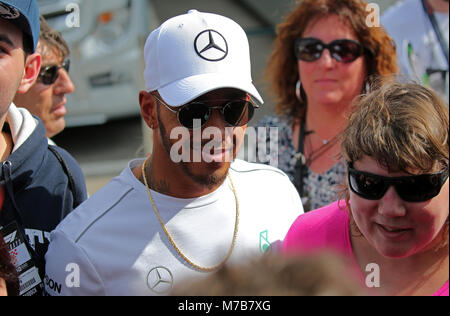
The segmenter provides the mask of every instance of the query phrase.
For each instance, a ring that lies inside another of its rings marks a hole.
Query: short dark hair
[[[19,283],[18,274],[16,269],[11,260],[9,249],[3,238],[0,233],[0,278],[4,279],[6,283],[8,294],[10,296],[19,296]]]

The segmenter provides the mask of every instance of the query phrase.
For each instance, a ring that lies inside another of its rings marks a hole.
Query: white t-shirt
[[[144,161],[134,159],[122,173],[68,216],[51,234],[51,242],[46,257],[46,291],[51,295],[167,295],[172,286],[186,278],[207,275],[193,268],[180,257],[166,236],[155,214],[145,187],[131,171]],[[229,174],[235,187],[239,205],[239,229],[234,250],[228,262],[238,262],[262,253],[270,244],[272,249],[283,240],[293,221],[304,211],[297,191],[284,173],[273,167],[236,160],[231,166]],[[165,225],[178,247],[188,259],[203,267],[211,267],[223,261],[231,247],[236,219],[236,200],[228,179],[216,191],[197,199],[178,199],[151,191],[152,196]]]
[[[399,2],[387,10],[381,18],[381,22],[390,36],[393,38],[397,46],[397,50],[398,62],[403,74],[411,79],[420,83],[426,83],[424,76],[428,70],[441,70],[444,72],[431,74],[428,80],[431,87],[441,94],[448,101],[448,64],[430,20],[427,15],[420,0],[404,0]],[[434,14],[445,41],[444,45],[449,46],[449,14],[436,12]],[[447,82],[445,82],[445,70],[447,73]],[[410,43],[410,49],[407,48]]]

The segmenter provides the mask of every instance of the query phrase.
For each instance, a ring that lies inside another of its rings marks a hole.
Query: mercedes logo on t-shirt
[[[214,30],[205,30],[198,35],[195,40],[194,46],[197,54],[202,58],[208,61],[219,61],[225,59],[228,54],[228,45],[226,39],[218,32]]]
[[[166,294],[172,289],[173,283],[173,277],[171,272],[165,267],[160,266],[154,268],[149,271],[147,278],[147,284],[150,289],[154,292],[158,294]]]

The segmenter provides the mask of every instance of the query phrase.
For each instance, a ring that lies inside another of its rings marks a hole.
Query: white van
[[[138,93],[143,87],[143,71],[144,67],[143,52],[145,41],[151,29],[150,22],[153,12],[148,0],[38,0],[40,12],[52,27],[61,32],[71,50],[71,64],[70,75],[76,87],[76,91],[68,97],[66,122],[68,127],[102,124],[112,119],[139,115]]]

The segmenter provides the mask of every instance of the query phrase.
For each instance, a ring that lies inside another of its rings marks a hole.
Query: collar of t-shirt
[[[151,191],[152,198],[165,208],[174,209],[186,209],[184,210],[202,208],[217,203],[220,199],[224,198],[224,195],[233,194],[230,188],[229,180],[227,178],[221,186],[211,193],[197,198],[185,199],[177,198],[162,194],[152,190]],[[150,200],[145,185],[136,178],[133,173],[132,170],[142,164],[144,160],[138,159],[130,162],[129,166],[126,169],[127,177],[132,183],[133,187],[144,193],[148,198],[150,204]]]

